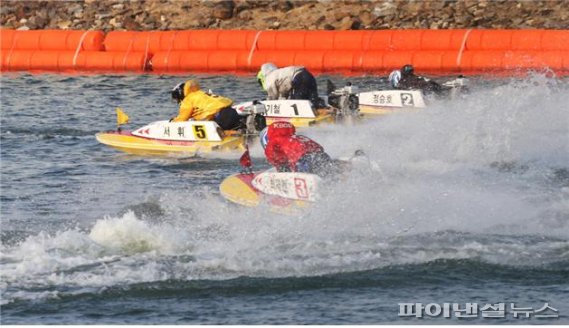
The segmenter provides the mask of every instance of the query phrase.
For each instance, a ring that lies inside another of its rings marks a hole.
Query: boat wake
[[[569,110],[569,86],[562,81],[554,82],[542,76],[535,76],[527,80],[474,89],[468,98],[452,102],[441,101],[420,112],[391,115],[350,126],[320,127],[303,132],[321,142],[334,158],[351,154],[357,149],[364,149],[375,169],[355,170],[324,193],[320,202],[310,210],[297,217],[280,216],[263,208],[238,207],[220,198],[215,184],[192,185],[192,172],[188,172],[188,190],[162,192],[153,203],[129,204],[124,212],[98,219],[87,226],[25,236],[15,234],[16,241],[3,241],[0,257],[2,302],[6,304],[20,300],[41,299],[103,292],[109,288],[125,288],[139,284],[235,279],[242,277],[270,279],[293,277],[307,278],[333,275],[358,274],[372,270],[393,270],[410,265],[422,272],[442,261],[451,266],[467,262],[470,272],[489,266],[516,271],[569,270]],[[219,168],[227,170],[227,162]]]

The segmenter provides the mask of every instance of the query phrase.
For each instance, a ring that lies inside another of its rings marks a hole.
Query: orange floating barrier
[[[102,72],[114,71],[125,72],[123,71],[134,72],[141,72],[146,70],[148,58],[145,53],[139,52],[94,52],[90,53],[80,53],[82,65],[78,69],[89,71],[104,71]]]
[[[188,42],[184,50],[246,50],[250,49],[257,31],[245,30],[197,30],[195,31],[189,31],[189,35]]]
[[[200,30],[196,31],[187,31],[188,35],[187,44],[183,49],[186,50],[208,50],[213,51],[218,50],[218,38],[221,32],[220,30]],[[182,49],[181,46],[179,49]]]
[[[257,44],[259,50],[292,50],[305,49],[305,36],[308,31],[296,30],[290,31],[264,31],[260,36]],[[312,45],[312,49],[321,49],[320,47],[316,47],[320,42],[316,40],[312,41],[316,43]],[[268,44],[267,41],[271,41]]]
[[[362,73],[381,72],[385,72],[387,69],[383,61],[383,57],[386,52],[382,51],[366,51],[361,54],[360,64],[356,67],[354,67],[356,71]],[[394,66],[389,67],[393,68]]]
[[[335,31],[333,39],[333,48],[327,48],[325,49],[344,50],[366,50],[366,48],[363,41],[369,39],[369,35],[373,32],[361,31]]]
[[[416,52],[410,51],[392,51],[383,53],[383,63],[384,67],[400,68],[404,65],[409,63],[413,64],[413,59]]]
[[[472,30],[466,41],[466,49],[470,51],[479,50],[569,50],[569,30]]]
[[[542,40],[543,40],[545,35],[544,30],[520,30],[516,31],[512,31],[511,36],[511,43],[510,47],[505,50],[542,50],[543,48]]]
[[[209,72],[238,72],[237,63],[237,52],[233,51],[215,51],[210,53],[208,57],[207,67]]]
[[[335,37],[336,33],[333,31],[307,31],[305,35],[304,44],[304,48],[300,48],[299,50],[330,50],[334,49]]]
[[[75,71],[100,71],[104,72],[125,71],[144,71],[146,68],[146,60],[143,53],[107,52],[88,51],[79,53],[72,51],[57,51],[53,50],[47,51],[15,50],[11,53],[2,52],[2,71],[45,71],[52,72]]]
[[[255,40],[255,38],[260,31],[250,30],[225,30],[219,34],[218,39],[217,50],[250,50]]]
[[[1,45],[2,49],[23,50],[75,50],[94,51],[103,50],[104,33],[100,31],[56,30],[36,30],[22,31],[0,30],[0,35],[2,39]]]
[[[13,46],[13,40],[14,36],[16,33],[16,31],[12,29],[0,29],[0,49],[11,49]]]
[[[15,50],[8,54],[4,53],[2,62],[3,70],[10,71],[60,71],[60,62],[65,61],[60,58],[65,55],[69,55],[69,63],[71,63],[75,52],[69,51],[44,51],[22,50]]]
[[[541,41],[542,46],[541,50],[569,50],[569,30],[543,30],[543,35]]]
[[[314,73],[319,73],[324,71],[324,59],[325,51],[296,51],[292,57],[293,59],[292,65],[297,66],[303,66]],[[332,71],[331,69],[326,71]]]
[[[207,66],[207,58],[203,54],[197,55],[194,53],[185,53],[177,51],[175,52],[158,52],[152,57],[151,64],[152,70],[158,72],[173,72],[185,70],[188,71],[203,71]]]
[[[0,53],[2,57],[2,71],[24,71],[29,70],[30,66],[31,55],[34,51],[22,50],[9,51],[11,52],[3,51]]]
[[[420,50],[459,50],[461,47],[463,42],[468,35],[468,30],[462,29],[457,29],[455,30],[422,30],[421,37],[420,46]]]
[[[283,67],[291,65],[295,65],[296,60],[295,59],[297,52],[295,51],[286,51],[273,50],[269,51],[265,51],[254,53],[253,62],[258,65],[253,66],[254,70],[258,71],[261,65],[267,62],[271,62],[279,67]],[[254,58],[258,56],[258,58]]]
[[[466,41],[466,49],[470,51],[477,50],[508,50],[512,48],[512,30],[472,30],[468,37]]]
[[[495,50],[491,51],[487,51],[465,52],[460,67],[463,72],[475,72],[480,73],[494,71],[508,71],[547,70],[551,69],[559,71],[568,71],[568,67],[569,51],[502,51]]]
[[[418,70],[437,73],[448,72],[454,73],[529,70],[546,68],[562,74],[569,72],[569,30],[514,30],[459,29],[455,30],[410,30],[316,31],[294,30],[287,31],[217,30],[151,31],[147,32],[119,31],[109,32],[106,36],[100,31],[73,31],[49,30],[27,31],[0,30],[0,70],[91,71],[150,71],[149,59],[153,57],[152,66],[155,72],[256,72],[263,63],[272,62],[278,66],[301,65],[316,73],[327,72],[347,74],[384,73],[408,63],[413,64]]]
[[[167,50],[175,48],[173,47],[181,41],[176,42],[176,38],[181,34],[181,31],[156,31],[142,32],[120,31],[113,31],[108,33],[105,39],[104,44],[106,51],[127,51],[144,52],[150,54],[154,53],[163,49]]]
[[[443,60],[445,52],[443,51],[422,51],[414,54],[412,58],[412,63],[415,68],[420,71],[435,72],[443,70]]]
[[[391,42],[389,46],[391,50],[421,50],[422,37],[423,31],[421,30],[401,30],[397,31],[392,31]]]
[[[162,31],[140,32],[118,31],[109,32],[105,40],[105,48],[109,51],[125,51],[129,50],[140,51],[147,51],[150,53],[155,53],[161,51],[184,50],[249,50],[253,44],[257,31],[249,30],[245,31],[241,30],[189,30],[185,31]]]
[[[367,45],[366,49],[372,50],[387,51],[395,50],[392,44],[392,36],[395,31],[389,30],[380,30],[378,31],[373,31],[369,37],[367,41]]]
[[[350,74],[358,68],[361,64],[361,51],[328,51],[324,53],[322,64],[319,70],[323,71],[335,73],[341,73]]]

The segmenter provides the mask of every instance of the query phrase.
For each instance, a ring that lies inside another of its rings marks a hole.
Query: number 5
[[[204,126],[202,125],[193,125],[193,129],[194,135],[197,139],[206,139],[207,137],[206,131]]]

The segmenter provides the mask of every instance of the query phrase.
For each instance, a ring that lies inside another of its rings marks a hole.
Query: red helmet
[[[296,130],[293,124],[290,123],[285,121],[277,121],[268,126],[267,136],[269,141],[273,138],[285,137],[289,137],[295,134]]]

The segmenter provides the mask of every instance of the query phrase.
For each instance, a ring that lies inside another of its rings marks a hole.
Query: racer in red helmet
[[[281,121],[277,121],[267,127],[266,136],[260,139],[265,148],[265,154],[268,162],[276,168],[280,172],[301,172],[314,174],[325,176],[332,173],[334,164],[330,157],[324,150],[322,146],[306,136],[297,135],[294,125],[288,122]]]

